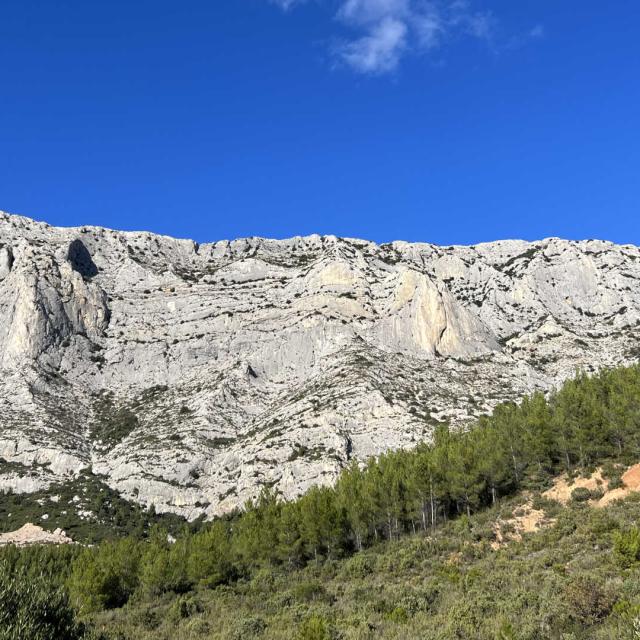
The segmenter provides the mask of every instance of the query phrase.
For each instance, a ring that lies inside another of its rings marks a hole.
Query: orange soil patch
[[[599,507],[603,507],[615,500],[623,499],[633,492],[640,491],[640,464],[636,464],[628,469],[622,476],[622,479],[624,486],[607,492],[605,494],[595,505]]]
[[[564,505],[570,503],[572,491],[577,488],[585,488],[590,490],[605,489],[606,483],[602,476],[600,468],[588,478],[581,477],[577,478],[570,482],[565,474],[555,480],[552,488],[543,493],[544,497],[558,502]]]
[[[545,514],[543,510],[537,510],[533,508],[531,502],[527,502],[516,510],[513,517],[507,520],[499,520],[494,524],[495,540],[490,545],[495,551],[510,541],[518,541],[522,539],[523,534],[536,531],[546,526],[553,524],[556,520],[546,518]]]
[[[628,469],[622,476],[624,486],[609,491],[607,481],[603,479],[601,469],[599,469],[587,478],[577,478],[570,482],[565,474],[555,480],[552,488],[543,493],[543,496],[565,505],[571,500],[572,491],[577,488],[585,488],[592,491],[597,490],[603,491],[603,496],[599,499],[590,501],[591,506],[603,507],[616,500],[622,499],[634,492],[640,491],[640,464],[636,464]]]
[[[622,499],[634,492],[640,492],[640,464],[636,464],[628,469],[622,476],[623,486],[609,491],[607,481],[603,478],[601,469],[596,470],[590,477],[580,477],[570,481],[566,475],[556,478],[551,489],[544,492],[543,497],[556,501],[564,505],[568,504],[571,500],[572,491],[577,488],[585,488],[591,491],[601,490],[604,496],[597,500],[591,500],[589,504],[598,508],[603,507],[616,500]],[[506,520],[498,520],[494,525],[495,540],[491,543],[491,547],[495,550],[499,549],[511,541],[519,541],[525,533],[529,533],[553,524],[555,519],[546,518],[543,510],[534,510],[530,500],[515,510],[513,517]]]

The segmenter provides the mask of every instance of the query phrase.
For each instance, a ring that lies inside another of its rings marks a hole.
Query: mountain
[[[275,487],[288,499],[316,484],[329,484],[351,458],[363,459],[386,450],[409,447],[429,437],[441,421],[460,426],[505,400],[515,400],[537,389],[548,391],[579,370],[632,363],[640,353],[640,247],[594,240],[574,242],[552,238],[537,242],[503,241],[467,247],[396,242],[380,245],[362,240],[314,236],[284,240],[253,238],[204,244],[145,233],[120,232],[95,227],[59,228],[0,212],[0,488],[29,493],[72,480],[88,469],[127,499],[190,518],[227,512],[267,487]]]

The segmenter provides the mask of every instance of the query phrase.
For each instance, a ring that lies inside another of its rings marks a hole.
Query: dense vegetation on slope
[[[201,584],[185,594],[166,593],[155,596],[139,592],[124,607],[97,612],[87,617],[95,626],[84,638],[152,640],[198,639],[215,640],[287,639],[294,640],[404,640],[408,638],[490,640],[531,640],[539,638],[570,640],[638,639],[640,611],[640,531],[635,525],[640,517],[640,501],[638,495],[601,511],[579,502],[565,509],[554,503],[535,502],[557,520],[555,525],[495,551],[489,546],[493,536],[492,523],[501,515],[507,518],[519,501],[505,498],[500,505],[439,527],[433,536],[408,536],[398,541],[385,541],[348,558],[310,564],[299,571],[276,566],[256,571],[252,577],[213,589]],[[44,554],[61,551],[32,549],[20,552],[21,564],[39,567]],[[64,636],[50,632],[42,638],[81,638],[82,629],[75,625]],[[62,601],[61,618],[68,621],[69,607]],[[37,636],[0,634],[0,638],[32,638]],[[59,598],[59,592],[51,586],[46,598]],[[67,558],[59,558],[59,569],[68,568]]]
[[[640,567],[637,544],[631,553],[615,540],[637,540],[640,532],[634,525],[640,517],[640,502],[635,498],[601,511],[577,502],[566,509],[540,502],[557,520],[555,525],[496,551],[490,548],[493,521],[502,513],[506,518],[516,505],[511,502],[472,516],[449,522],[431,536],[408,536],[398,541],[386,541],[345,559],[314,563],[294,572],[281,568],[263,568],[249,578],[213,590],[201,585],[185,594],[137,595],[123,608],[100,612],[91,617],[98,629],[108,630],[111,638],[174,640],[178,638],[217,640],[248,640],[260,638],[272,640],[452,640],[460,637],[469,640],[638,640],[633,627],[640,628]]]
[[[238,515],[214,522],[195,534],[186,531],[172,544],[158,527],[145,541],[127,537],[75,552],[57,562],[55,550],[50,555],[79,615],[122,637],[181,637],[366,638],[372,637],[495,638],[610,637],[615,624],[632,634],[631,620],[640,606],[636,563],[640,553],[640,532],[626,529],[640,512],[634,500],[605,514],[580,505],[558,515],[558,522],[550,530],[498,553],[489,548],[495,534],[490,524],[500,509],[510,508],[508,497],[522,490],[537,491],[559,472],[578,473],[604,463],[612,482],[618,482],[619,466],[640,460],[640,366],[579,376],[547,400],[538,393],[518,405],[504,404],[464,434],[438,428],[433,443],[409,452],[389,453],[361,468],[354,464],[344,472],[334,488],[315,488],[296,501],[284,503],[268,491]],[[14,552],[12,572],[33,566],[32,551]]]
[[[185,527],[184,519],[174,514],[157,514],[153,508],[147,509],[138,504],[126,500],[93,474],[86,472],[72,480],[30,494],[0,493],[0,533],[15,530],[28,521],[52,529],[61,528],[75,541],[85,544],[93,544],[115,536],[130,536],[144,539],[153,525],[160,525],[175,536]],[[197,530],[202,522],[198,520],[190,524],[190,529]]]

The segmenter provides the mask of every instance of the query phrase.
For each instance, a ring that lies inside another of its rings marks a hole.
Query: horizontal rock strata
[[[397,242],[381,245],[361,240],[314,236],[277,240],[254,238],[203,244],[145,233],[119,232],[95,227],[57,228],[0,212],[0,488],[29,493],[72,478],[89,468],[128,499],[191,518],[230,511],[269,485],[291,498],[316,483],[331,483],[345,464],[429,438],[439,422],[461,425],[503,401],[537,390],[549,390],[581,368],[588,370],[635,361],[640,353],[640,248],[599,241],[504,241],[467,247]]]

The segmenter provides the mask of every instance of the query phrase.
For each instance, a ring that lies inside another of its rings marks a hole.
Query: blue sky
[[[640,244],[640,8],[638,0],[515,2],[511,0],[209,0],[169,1],[3,0],[0,6],[0,208],[62,225],[96,224],[125,229],[145,229],[204,241],[254,235],[281,237],[319,232],[383,241],[402,240],[468,244],[500,238],[595,237]]]

